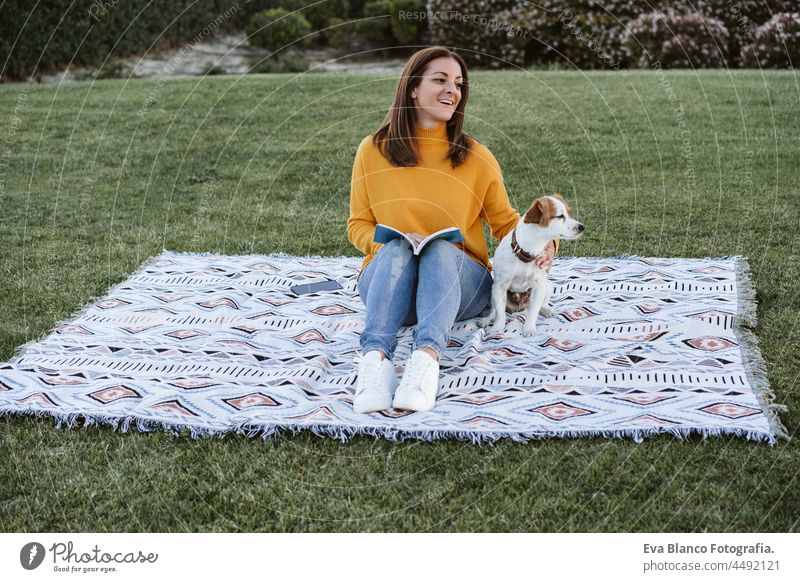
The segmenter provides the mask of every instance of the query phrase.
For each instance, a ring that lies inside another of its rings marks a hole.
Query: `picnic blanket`
[[[540,319],[535,337],[521,337],[522,313],[510,316],[504,333],[491,334],[469,321],[456,323],[442,361],[438,402],[433,412],[411,413],[392,409],[367,415],[353,414],[352,401],[365,311],[356,291],[359,257],[231,256],[164,252],[41,340],[22,346],[11,361],[0,365],[0,413],[52,415],[60,426],[110,425],[120,430],[160,428],[195,436],[230,433],[267,437],[280,430],[307,431],[344,440],[359,434],[429,440],[452,437],[477,443],[505,438],[521,441],[539,437],[644,437],[667,432],[677,437],[731,435],[773,443],[786,433],[779,420],[755,338],[755,299],[746,261],[739,257],[705,259],[620,257],[556,259],[551,275],[555,290],[551,303],[558,318]],[[334,278],[344,289],[296,297],[290,286]],[[399,376],[411,351],[411,328],[402,328],[394,362]]]

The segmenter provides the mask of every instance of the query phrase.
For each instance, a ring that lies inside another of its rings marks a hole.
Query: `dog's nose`
[[[582,223],[579,223],[577,226],[578,233],[579,232],[583,232],[585,227],[584,226]]]

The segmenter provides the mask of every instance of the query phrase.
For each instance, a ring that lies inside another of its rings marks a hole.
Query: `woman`
[[[404,67],[390,111],[378,131],[361,142],[356,155],[352,175],[348,240],[365,255],[358,281],[358,292],[366,307],[365,327],[360,339],[362,351],[354,399],[354,412],[365,413],[393,407],[413,411],[432,410],[438,390],[439,359],[448,343],[453,322],[476,317],[489,302],[492,281],[482,220],[488,221],[493,236],[499,240],[514,228],[521,216],[511,207],[498,163],[486,147],[462,133],[463,117],[469,91],[466,65],[460,56],[443,47],[431,47],[415,53]],[[407,241],[394,240],[382,246],[373,241],[377,224],[385,224],[419,239],[453,225],[460,229],[465,243],[457,245],[434,239],[415,257]],[[414,349],[398,387],[392,359],[401,325],[415,325],[413,332]],[[536,261],[549,270],[556,248],[552,243]]]

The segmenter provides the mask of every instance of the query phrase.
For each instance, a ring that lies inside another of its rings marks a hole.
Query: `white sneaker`
[[[393,404],[395,408],[420,412],[432,410],[435,405],[438,390],[439,372],[439,363],[428,354],[420,350],[415,350],[407,363],[403,377],[394,397]]]
[[[381,353],[376,350],[371,350],[361,357],[356,385],[353,406],[354,412],[359,414],[383,410],[391,408],[393,395],[398,382],[394,367],[391,360],[382,358]]]

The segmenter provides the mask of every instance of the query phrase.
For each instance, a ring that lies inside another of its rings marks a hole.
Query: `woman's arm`
[[[367,256],[377,252],[379,245],[373,242],[377,222],[371,208],[366,185],[363,157],[363,150],[364,145],[363,141],[355,156],[351,179],[350,210],[350,215],[347,222],[347,230],[348,240],[359,250]]]
[[[484,216],[491,228],[492,234],[499,241],[514,228],[520,219],[520,215],[511,207],[509,198],[503,181],[502,174],[499,164],[489,150],[485,149],[485,155],[488,162],[490,177],[483,208]],[[552,240],[536,258],[536,265],[549,271],[552,266],[552,262],[558,250],[558,240]]]
[[[488,148],[482,147],[478,148],[476,144],[474,155],[478,155],[486,161],[486,171],[488,175],[488,182],[481,212],[490,227],[492,236],[499,241],[514,228],[520,219],[520,215],[512,207],[504,184],[500,167]]]

